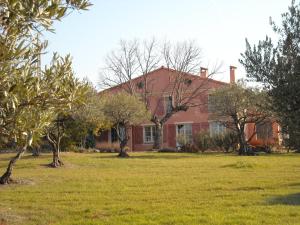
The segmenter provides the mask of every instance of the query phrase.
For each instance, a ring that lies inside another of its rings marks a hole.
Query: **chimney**
[[[235,83],[235,71],[237,67],[233,66],[230,66],[230,83]]]
[[[200,67],[200,77],[203,78],[207,78],[208,73],[208,69],[203,67]]]

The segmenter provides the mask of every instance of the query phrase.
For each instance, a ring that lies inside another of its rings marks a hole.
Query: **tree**
[[[65,131],[65,135],[62,139],[62,146],[67,149],[71,145],[75,145],[84,148],[94,147],[95,144],[94,135],[98,134],[99,130],[102,129],[108,128],[109,126],[103,118],[103,114],[101,110],[102,104],[100,96],[94,88],[90,88],[86,96],[85,97],[84,104],[76,105],[68,115],[68,120],[65,121],[64,126]]]
[[[42,135],[42,131],[47,127],[54,118],[56,114],[55,107],[65,104],[68,97],[59,83],[60,79],[65,74],[57,74],[50,70],[41,71],[39,65],[40,55],[45,49],[48,43],[36,41],[36,36],[45,30],[51,30],[53,21],[60,19],[73,10],[78,9],[78,10],[85,9],[91,4],[86,0],[80,0],[68,1],[61,0],[55,1],[41,0],[37,1],[1,1],[0,6],[0,84],[1,88],[0,93],[0,133],[8,139],[16,143],[18,153],[11,160],[6,171],[0,179],[0,184],[5,184],[10,183],[13,167],[32,143],[34,139],[38,138]],[[52,66],[56,65],[56,69],[68,67],[68,57],[62,58],[54,55]],[[53,90],[49,89],[49,86],[56,88]]]
[[[128,130],[132,125],[136,125],[144,121],[149,120],[149,114],[145,106],[136,96],[128,94],[125,92],[119,92],[113,95],[109,95],[102,97],[102,104],[103,104],[101,109],[103,113],[104,119],[109,122],[110,126],[116,129],[120,145],[120,150],[119,157],[126,157],[130,156],[126,153],[125,146],[127,145],[129,138]]]
[[[71,118],[70,113],[76,106],[85,104],[86,96],[89,90],[88,84],[79,80],[75,78],[72,69],[71,59],[68,56],[65,61],[61,62],[54,60],[50,67],[45,69],[45,74],[56,74],[56,81],[48,84],[48,88],[53,92],[52,98],[55,94],[60,93],[60,98],[55,100],[51,102],[51,106],[55,108],[56,117],[48,127],[46,130],[46,135],[48,140],[52,146],[53,152],[53,159],[51,164],[50,162],[50,167],[58,167],[64,164],[60,158],[60,146],[61,140],[65,133],[65,122]]]
[[[270,39],[267,35],[266,39],[261,41],[256,45],[251,46],[246,38],[246,50],[241,56],[240,62],[244,65],[247,73],[247,77],[254,81],[261,83],[272,100],[271,108],[276,114],[282,127],[283,134],[289,134],[283,137],[290,137],[286,141],[289,147],[300,150],[300,65],[300,3],[298,4],[293,0],[288,12],[282,14],[282,25],[278,26],[271,20],[271,25],[278,40],[275,42]]]
[[[246,87],[240,83],[241,84],[231,84],[215,90],[209,95],[209,105],[210,119],[215,121],[223,125],[227,128],[233,130],[237,134],[240,147],[239,148],[239,154],[244,155],[248,154],[248,144],[255,134],[255,132],[246,140],[245,133],[245,128],[247,124],[254,123],[261,123],[265,121],[270,115],[269,111],[267,110],[268,100],[265,93],[257,90]]]
[[[135,95],[141,97],[147,109],[151,111],[151,116],[150,120],[155,124],[156,129],[154,141],[154,148],[157,149],[161,148],[162,129],[164,124],[175,114],[181,111],[186,111],[192,107],[198,107],[207,103],[203,97],[209,88],[209,78],[219,70],[219,65],[216,65],[212,72],[207,75],[206,79],[202,79],[197,76],[191,75],[200,73],[201,55],[201,49],[193,42],[185,42],[174,44],[166,41],[163,45],[159,44],[154,40],[141,43],[137,41],[129,42],[122,41],[119,50],[111,52],[106,59],[106,65],[103,81],[104,87],[112,87],[118,85],[129,94]],[[153,92],[153,88],[155,84],[154,80],[149,78],[149,72],[157,68],[159,63],[163,63],[171,74],[173,80],[158,94]],[[158,115],[162,101],[165,96],[169,96],[169,106],[167,111],[162,115]],[[151,109],[149,103],[152,98],[156,98],[157,105]],[[138,75],[142,75],[138,81],[133,79]]]

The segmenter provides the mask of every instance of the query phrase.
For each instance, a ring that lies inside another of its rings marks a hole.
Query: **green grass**
[[[44,165],[51,161],[51,155],[44,155],[39,158],[25,157],[19,161],[14,171],[14,179],[20,179],[23,183],[0,187],[0,224],[33,224],[38,225],[49,224],[53,225],[64,224],[105,224],[109,225],[118,224],[161,224],[165,225],[182,224],[236,225],[251,224],[277,225],[300,224],[300,155],[291,154],[287,155],[272,155],[249,157],[241,157],[232,155],[214,154],[204,154],[140,153],[131,153],[132,158],[124,159],[116,158],[114,154],[86,154],[66,153],[61,155],[66,163],[65,167],[57,169],[48,168]],[[0,170],[3,172],[11,155],[5,154],[0,154]]]

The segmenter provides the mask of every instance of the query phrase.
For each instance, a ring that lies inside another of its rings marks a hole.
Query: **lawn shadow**
[[[34,156],[30,154],[28,154],[23,156],[22,155],[21,160],[24,159],[22,160],[31,159],[40,159],[49,158],[49,155],[44,155]],[[15,153],[10,156],[6,156],[2,158],[0,158],[0,161],[8,161],[12,159],[17,153],[16,151]],[[0,155],[1,157],[1,153]]]
[[[7,161],[8,163],[9,159],[10,161],[13,156],[9,157],[0,158],[0,161]],[[1,224],[0,223],[0,225],[1,225]]]
[[[190,155],[182,155],[178,154],[174,155],[170,154],[160,153],[145,155],[138,155],[130,154],[129,152],[129,156],[131,156],[125,159],[174,159],[191,158],[195,158],[199,156],[197,155],[192,154]],[[116,155],[107,155],[103,156],[103,155],[95,157],[98,158],[108,159],[119,158],[117,152]],[[121,157],[120,159],[122,159]]]
[[[300,186],[300,182],[296,182],[298,183],[291,183],[286,186],[289,186],[291,187]]]
[[[292,194],[281,196],[274,197],[267,200],[267,203],[271,205],[278,205],[276,204],[283,205],[292,205],[296,206],[300,205],[300,193],[296,193]]]
[[[129,158],[138,159],[175,159],[190,158],[194,158],[198,156],[194,155],[190,154],[192,155],[174,155],[170,154],[166,155],[163,153],[158,153],[154,155],[142,155],[136,156],[134,155]]]
[[[50,156],[48,155],[44,155],[42,154],[38,156],[34,156],[34,155],[29,154],[24,156],[23,155],[22,159],[41,159],[50,158]]]

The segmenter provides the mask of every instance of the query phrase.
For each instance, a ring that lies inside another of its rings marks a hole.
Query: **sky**
[[[42,59],[44,64],[49,62],[53,52],[57,52],[61,55],[71,54],[73,59],[73,65],[76,76],[81,78],[86,77],[96,85],[100,80],[100,70],[105,66],[104,59],[109,52],[117,48],[120,40],[148,39],[155,38],[159,40],[169,40],[173,42],[189,40],[195,41],[201,48],[203,52],[203,67],[211,67],[216,61],[223,62],[222,72],[214,77],[218,80],[229,81],[229,66],[233,65],[238,67],[236,75],[237,79],[245,77],[245,71],[238,61],[240,55],[245,49],[245,38],[249,39],[250,43],[256,43],[267,35],[273,35],[269,22],[270,17],[280,25],[281,19],[281,14],[287,11],[292,0],[164,0],[91,0],[92,5],[88,11],[74,12],[60,22],[54,23],[55,33],[48,33],[43,37],[49,41],[47,53]]]

